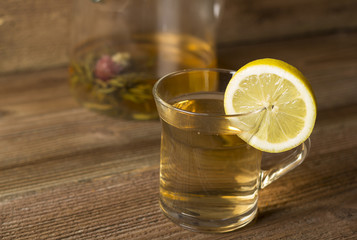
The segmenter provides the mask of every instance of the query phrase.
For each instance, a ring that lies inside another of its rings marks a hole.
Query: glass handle
[[[307,155],[310,149],[311,144],[310,139],[307,139],[304,143],[297,147],[294,152],[282,159],[279,163],[268,170],[261,170],[260,180],[260,188],[262,189],[269,185],[271,183],[287,173],[292,170],[303,162]]]

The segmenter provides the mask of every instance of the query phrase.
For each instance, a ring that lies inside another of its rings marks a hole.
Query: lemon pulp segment
[[[297,69],[286,63],[279,60],[271,59],[260,59],[247,64],[237,71],[230,81],[225,92],[224,105],[227,114],[237,114],[250,112],[264,108],[264,111],[256,113],[260,115],[261,121],[258,130],[254,129],[254,133],[247,134],[246,132],[242,134],[241,138],[257,149],[269,152],[280,152],[288,150],[297,146],[307,139],[311,133],[316,119],[316,107],[315,98],[310,85],[306,79]],[[251,116],[247,121],[253,121]]]

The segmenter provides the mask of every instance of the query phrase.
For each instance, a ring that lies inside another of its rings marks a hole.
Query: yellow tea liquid
[[[160,202],[162,210],[174,221],[179,218],[179,224],[185,226],[185,221],[188,225],[202,225],[202,231],[206,227],[212,228],[216,226],[221,231],[226,231],[239,225],[243,218],[245,223],[250,216],[254,216],[257,208],[257,200],[260,165],[262,153],[246,144],[235,133],[229,134],[229,130],[225,133],[214,129],[208,132],[204,132],[177,127],[173,123],[162,121],[163,126],[162,133],[162,141],[160,173]],[[223,94],[203,92],[183,96],[182,99],[178,99],[171,103],[175,107],[192,112],[224,114]],[[223,224],[227,228],[220,228]],[[177,123],[181,119],[175,119]]]
[[[132,119],[148,119],[157,118],[156,108],[152,94],[152,88],[155,82],[161,77],[170,72],[182,69],[215,67],[216,63],[215,53],[210,44],[192,36],[164,33],[160,34],[136,35],[126,39],[119,36],[114,36],[102,39],[93,40],[82,45],[77,49],[70,68],[70,85],[75,96],[81,104],[86,107],[109,115]],[[122,69],[119,73],[115,72],[111,78],[103,80],[94,74],[97,61],[105,55],[110,56],[115,56],[120,59],[125,59],[118,63],[118,69]]]

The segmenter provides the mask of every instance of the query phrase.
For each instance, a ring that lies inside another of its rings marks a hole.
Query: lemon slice
[[[237,114],[250,112],[261,109],[265,109],[254,116],[252,114],[247,117],[239,119],[246,125],[252,125],[253,119],[259,118],[260,122],[256,128],[244,131],[239,136],[250,145],[260,150],[268,152],[281,152],[289,150],[299,145],[309,137],[313,129],[316,118],[316,103],[314,95],[310,85],[302,73],[292,66],[282,61],[274,59],[260,59],[248,63],[236,72],[230,81],[226,89],[224,97],[224,106],[226,114]]]

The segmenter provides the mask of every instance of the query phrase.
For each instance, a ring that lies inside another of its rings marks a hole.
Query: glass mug
[[[265,109],[245,114],[233,115],[224,114],[223,98],[225,89],[234,72],[230,70],[216,69],[192,69],[175,72],[162,77],[154,86],[153,92],[162,125],[160,165],[160,206],[164,214],[174,222],[191,230],[203,232],[228,232],[244,226],[253,220],[257,214],[258,190],[265,187],[300,164],[306,157],[310,148],[310,139],[298,147],[291,153],[281,159],[279,163],[267,170],[261,170],[262,152],[252,147],[239,138],[237,134],[259,127],[259,119],[250,126],[239,123],[242,119],[253,114],[259,116]]]

